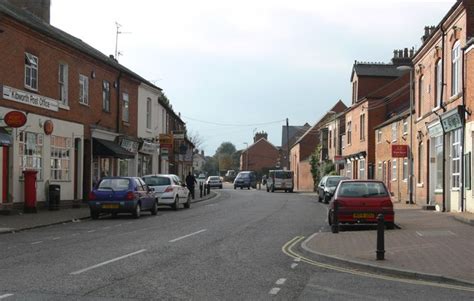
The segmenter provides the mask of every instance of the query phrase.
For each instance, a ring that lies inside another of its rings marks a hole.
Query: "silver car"
[[[216,187],[222,189],[223,187],[222,181],[221,177],[217,176],[209,176],[206,182],[206,184],[210,186],[211,188]]]
[[[191,202],[191,195],[189,190],[184,183],[180,179],[177,175],[171,174],[158,174],[154,175],[148,175],[141,177],[144,181],[149,187],[154,189],[154,193],[158,199],[158,205],[166,205],[170,206],[175,210],[179,209],[180,204],[184,204],[184,208],[190,208]]]

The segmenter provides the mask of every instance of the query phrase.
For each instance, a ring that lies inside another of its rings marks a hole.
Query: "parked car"
[[[342,176],[324,176],[319,183],[318,188],[318,200],[320,203],[323,199],[325,203],[329,203],[329,202],[334,194],[335,191],[337,186],[341,180],[349,180],[349,178]]]
[[[270,170],[268,178],[266,180],[266,188],[267,192],[273,192],[277,190],[283,190],[286,192],[293,192],[294,186],[294,175],[293,171],[279,170]]]
[[[202,184],[203,186],[206,182],[206,178],[205,174],[203,174],[201,173],[196,179],[198,187]]]
[[[206,181],[206,184],[210,186],[211,188],[216,187],[222,189],[223,187],[222,181],[223,182],[221,177],[217,176],[209,176]]]
[[[190,208],[191,204],[191,194],[189,190],[184,183],[180,179],[177,175],[171,174],[156,174],[154,175],[147,175],[142,177],[146,184],[150,187],[154,189],[154,193],[156,198],[158,198],[158,205],[164,205],[171,206],[175,210],[179,209],[180,204],[184,204],[184,208]]]
[[[246,188],[250,189],[251,187],[256,188],[256,176],[255,172],[251,171],[240,171],[234,181],[234,189],[240,187],[241,189]]]
[[[380,181],[366,180],[344,180],[339,183],[334,196],[330,203],[328,218],[329,225],[333,225],[335,216],[337,213],[338,223],[358,224],[377,223],[377,218],[378,214],[383,214],[385,223],[388,229],[393,229],[395,226],[395,215],[390,195],[384,183]],[[337,205],[337,210],[334,209]]]
[[[158,206],[158,200],[156,196],[143,180],[138,177],[106,177],[101,179],[94,189],[89,194],[89,206],[92,219],[98,219],[101,212],[106,212],[115,215],[118,213],[132,213],[135,218],[139,218],[142,211],[149,210],[152,215],[157,215]]]
[[[229,182],[233,182],[235,180],[236,174],[235,170],[227,170],[227,171],[224,177],[224,180]]]

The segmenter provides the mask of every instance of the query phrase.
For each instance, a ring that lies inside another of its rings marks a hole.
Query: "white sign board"
[[[58,111],[59,109],[58,101],[47,97],[20,90],[7,86],[3,86],[3,90],[2,94],[4,99],[10,100],[21,103],[53,111]]]

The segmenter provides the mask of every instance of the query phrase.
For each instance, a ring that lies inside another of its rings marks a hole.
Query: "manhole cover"
[[[451,231],[447,230],[431,230],[427,231],[416,231],[416,232],[419,236],[426,237],[445,236],[455,236],[456,234]]]

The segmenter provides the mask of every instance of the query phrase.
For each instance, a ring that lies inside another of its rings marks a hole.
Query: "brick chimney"
[[[407,48],[403,48],[405,49],[394,50],[394,55],[392,59],[392,64],[397,66],[406,65],[411,65],[412,63],[412,57],[414,56],[415,50],[414,48],[409,49]]]
[[[51,1],[49,0],[6,0],[10,3],[20,8],[28,11],[35,15],[41,19],[45,22],[49,24],[50,22],[50,11]]]
[[[257,132],[254,137],[254,143],[263,138],[267,140],[268,138],[268,134],[266,132],[262,131],[263,132]]]

